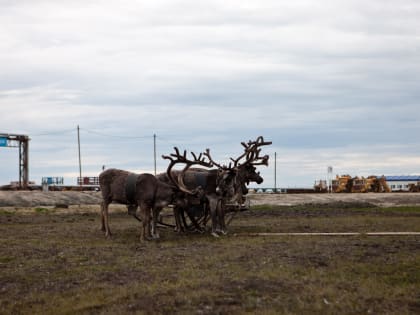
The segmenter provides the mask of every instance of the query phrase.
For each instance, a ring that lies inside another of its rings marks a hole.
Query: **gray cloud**
[[[327,165],[334,165],[338,173],[419,174],[419,151],[420,47],[420,5],[415,1],[293,1],[208,1],[204,3],[191,1],[156,1],[145,3],[126,1],[43,1],[1,1],[0,8],[2,27],[0,34],[0,84],[1,132],[24,133],[31,135],[31,177],[38,181],[43,176],[66,176],[70,182],[77,176],[77,150],[74,130],[79,123],[82,129],[82,147],[86,174],[95,175],[103,164],[140,171],[152,171],[152,134],[157,133],[159,154],[168,153],[174,145],[198,151],[211,147],[216,157],[225,161],[241,152],[240,142],[261,135],[273,141],[273,146],[265,150],[271,154],[278,152],[281,185],[309,186],[317,178],[324,175]],[[0,173],[3,184],[17,177],[17,159],[15,150],[2,148]],[[267,185],[273,185],[273,168],[262,169]],[[158,168],[164,171],[165,161],[158,160]],[[125,139],[118,135],[135,137]]]

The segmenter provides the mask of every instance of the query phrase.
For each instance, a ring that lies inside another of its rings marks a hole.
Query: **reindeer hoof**
[[[224,235],[227,235],[229,233],[227,231],[223,230],[221,230],[220,233]]]
[[[215,232],[213,232],[210,234],[214,237],[219,238],[219,235]]]

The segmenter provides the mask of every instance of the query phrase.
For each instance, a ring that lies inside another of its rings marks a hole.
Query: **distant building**
[[[412,176],[407,175],[409,176],[385,176],[387,183],[391,190],[392,191],[409,191],[409,185],[412,184],[417,184],[420,180],[420,176],[416,175]]]
[[[42,184],[53,185],[63,185],[64,183],[64,178],[62,177],[42,177]]]

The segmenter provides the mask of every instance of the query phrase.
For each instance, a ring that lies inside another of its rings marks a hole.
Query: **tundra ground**
[[[160,229],[161,240],[141,244],[139,240],[140,224],[126,213],[123,207],[111,206],[110,224],[113,237],[107,240],[100,230],[99,212],[87,205],[69,209],[43,208],[3,208],[0,213],[0,314],[160,314],[255,314],[420,314],[420,236],[247,236],[255,232],[335,232],[420,231],[420,206],[381,208],[365,204],[338,203],[326,205],[268,206],[254,206],[251,211],[238,213],[229,227],[229,235],[217,239],[205,234],[178,234],[170,229]]]

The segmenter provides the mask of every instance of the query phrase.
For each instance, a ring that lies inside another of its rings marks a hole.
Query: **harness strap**
[[[125,189],[126,195],[127,204],[130,205],[136,205],[136,185],[137,179],[139,175],[137,174],[130,173],[127,177]]]

